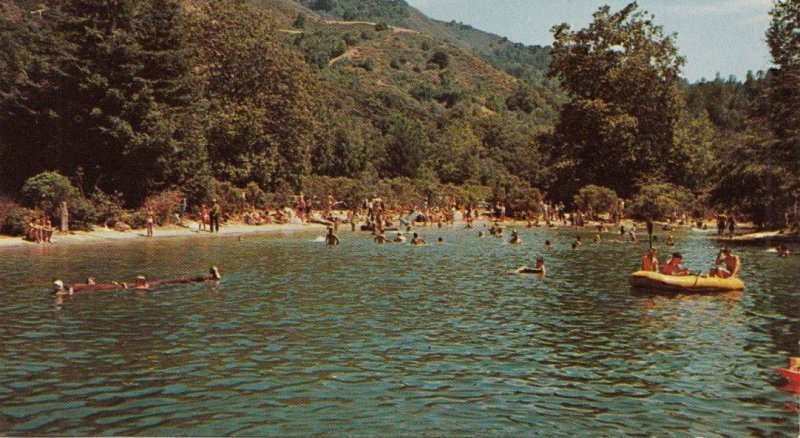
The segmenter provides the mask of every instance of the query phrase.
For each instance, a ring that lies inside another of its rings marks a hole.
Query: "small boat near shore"
[[[721,278],[702,275],[689,275],[685,276],[665,275],[660,273],[647,271],[639,271],[629,275],[629,283],[635,289],[643,291],[652,291],[666,293],[719,293],[733,291],[743,290],[745,286],[741,279],[737,278]]]

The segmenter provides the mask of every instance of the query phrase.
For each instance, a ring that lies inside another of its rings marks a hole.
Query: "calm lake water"
[[[788,355],[797,354],[800,335],[800,256],[783,260],[759,247],[737,249],[744,262],[745,294],[673,298],[631,295],[626,276],[636,269],[646,244],[590,243],[592,232],[582,233],[586,242],[577,252],[568,248],[575,231],[521,230],[525,245],[519,247],[460,228],[419,230],[430,243],[442,235],[446,246],[375,245],[368,234],[341,232],[343,245],[330,248],[315,240],[320,231],[262,236],[141,240],[103,245],[30,247],[0,251],[0,434],[27,435],[400,435],[620,435],[697,436],[798,435],[798,414],[788,409],[799,397],[780,390],[781,378],[768,368],[786,365]],[[57,305],[48,290],[54,276],[76,282],[90,275],[102,280],[129,280],[140,273],[152,278],[203,274],[211,264],[219,265],[225,280],[218,284],[192,284],[146,292],[124,291],[78,295]],[[719,248],[706,234],[676,232],[688,267],[707,270]],[[537,255],[545,255],[549,278],[511,275],[506,272],[524,264],[532,265]],[[554,241],[554,249],[543,249],[545,238]],[[669,249],[659,245],[662,260]]]

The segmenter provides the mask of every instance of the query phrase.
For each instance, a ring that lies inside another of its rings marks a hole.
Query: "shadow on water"
[[[519,229],[524,245],[509,245],[497,238],[477,238],[478,229],[455,229],[417,229],[430,243],[443,236],[445,246],[374,245],[369,234],[342,232],[341,246],[331,248],[314,241],[316,233],[279,234],[235,239],[172,239],[92,246],[28,248],[4,252],[0,336],[0,432],[24,435],[252,435],[307,434],[574,435],[590,430],[599,435],[788,435],[797,431],[797,417],[785,408],[794,395],[776,389],[780,377],[769,370],[797,354],[800,314],[796,282],[800,259],[783,260],[758,248],[737,248],[744,261],[745,293],[669,297],[632,294],[626,281],[647,245],[617,241],[615,234],[604,234],[604,243],[589,242],[594,232]],[[75,282],[92,275],[100,281],[129,280],[139,273],[155,279],[202,274],[212,263],[221,266],[222,283],[182,285],[148,292],[119,291],[80,295],[56,305],[46,289],[54,277]],[[718,246],[704,235],[676,231],[678,249],[694,271],[708,270]],[[537,256],[545,257],[548,272],[545,278],[507,273],[523,265],[532,266]],[[586,243],[574,250],[569,246],[578,233]],[[673,248],[658,246],[662,260]]]

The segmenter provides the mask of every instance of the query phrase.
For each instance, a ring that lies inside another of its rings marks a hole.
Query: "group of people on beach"
[[[52,225],[50,218],[46,215],[42,215],[38,219],[32,218],[27,225],[25,232],[25,239],[36,243],[52,243],[52,237],[56,229]]]
[[[660,272],[665,275],[685,276],[692,275],[690,269],[683,266],[683,258],[682,254],[675,251],[659,271],[659,261],[657,257],[657,250],[651,247],[642,257],[641,270],[651,272]],[[738,277],[741,270],[741,258],[726,246],[721,248],[718,254],[713,267],[709,271],[708,276],[720,278],[725,278]]]

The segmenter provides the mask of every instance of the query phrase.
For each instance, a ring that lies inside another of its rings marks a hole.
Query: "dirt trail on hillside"
[[[358,54],[359,52],[358,48],[357,47],[348,48],[345,52],[329,61],[328,66],[332,66],[334,64],[338,61],[344,58],[350,58]]]
[[[378,24],[374,22],[362,21],[347,21],[337,20],[321,19],[320,22],[325,24],[334,25],[364,25],[375,26]],[[394,26],[388,26],[392,31],[398,33],[410,33],[419,34],[420,32],[410,29]]]

